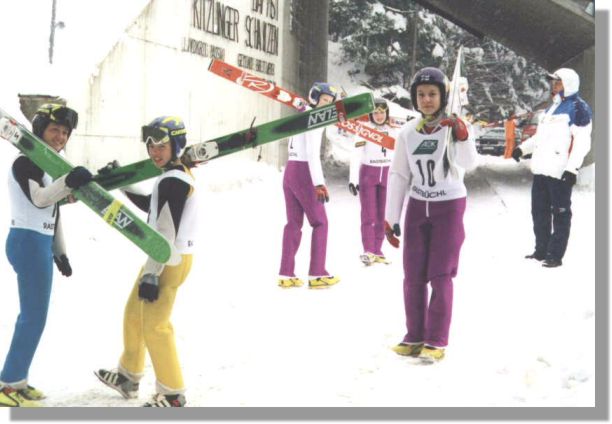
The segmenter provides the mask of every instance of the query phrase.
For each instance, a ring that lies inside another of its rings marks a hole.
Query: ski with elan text
[[[246,71],[217,59],[213,59],[209,66],[209,71],[250,90],[256,92],[300,111],[306,110],[310,107],[307,100],[290,91],[280,87],[273,83],[255,75],[251,74]],[[395,142],[394,138],[386,134],[368,126],[364,125],[356,119],[341,119],[336,125],[340,128],[363,139],[389,149],[394,149]]]
[[[330,125],[338,122],[341,116],[351,119],[371,112],[374,108],[374,100],[370,92],[348,97],[329,105],[309,110],[233,133],[188,146],[181,157],[182,162],[188,166],[192,166],[244,150],[286,138],[317,128]],[[139,182],[160,175],[161,171],[147,158],[146,160],[108,170],[95,176],[94,180],[107,189],[110,190]]]

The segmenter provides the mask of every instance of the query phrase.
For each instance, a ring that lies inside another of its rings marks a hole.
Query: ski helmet
[[[172,147],[172,162],[179,157],[186,145],[186,130],[182,119],[175,116],[161,116],[156,118],[147,125],[142,127],[142,141],[146,144],[161,144],[170,142]]]
[[[327,83],[321,82],[315,82],[311,88],[309,92],[308,101],[313,105],[317,105],[322,94],[327,94],[333,97],[334,102],[338,96],[339,90],[333,86]]]
[[[438,86],[440,90],[441,101],[440,104],[440,108],[437,112],[445,107],[447,103],[448,95],[450,88],[450,83],[447,77],[440,69],[433,67],[425,67],[417,72],[414,76],[411,83],[410,90],[411,101],[415,110],[418,110],[417,99],[417,86],[424,84],[430,84]]]
[[[389,120],[390,114],[389,110],[389,106],[385,98],[377,98],[374,99],[375,108],[374,111],[370,113],[369,114],[369,118],[372,123],[374,123],[373,112],[381,112],[385,112],[386,116],[384,124],[385,122],[386,124]]]
[[[78,123],[78,115],[76,111],[63,105],[54,103],[48,103],[40,106],[36,112],[32,120],[32,130],[35,135],[41,138],[49,123],[53,122],[54,123],[65,126],[69,129],[69,137],[72,131],[72,130],[76,128]]]
[[[579,75],[573,69],[569,68],[561,68],[550,74],[546,74],[546,80],[557,80],[562,82],[564,88],[563,93],[560,94],[563,96],[569,96],[574,94],[579,91],[580,79]]]

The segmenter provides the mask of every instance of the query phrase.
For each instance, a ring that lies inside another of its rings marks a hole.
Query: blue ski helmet
[[[389,110],[389,106],[385,98],[380,97],[378,97],[374,99],[375,108],[374,111],[370,113],[369,114],[369,118],[372,123],[374,123],[373,112],[381,112],[385,112],[386,116],[384,124],[385,122],[386,124],[389,120],[390,114]]]
[[[411,101],[415,110],[418,110],[417,99],[417,86],[424,84],[431,84],[436,85],[440,88],[441,101],[440,108],[437,112],[445,107],[447,103],[450,86],[450,82],[446,76],[440,69],[433,67],[425,67],[418,71],[414,76],[411,83],[410,90]]]
[[[63,105],[54,103],[48,103],[40,106],[36,112],[32,120],[32,132],[41,139],[49,123],[53,122],[54,123],[65,126],[69,129],[69,137],[72,131],[72,130],[76,128],[78,123],[78,115],[76,111]]]
[[[147,125],[142,127],[142,141],[148,145],[149,143],[158,144],[169,142],[172,144],[172,161],[176,160],[181,154],[186,145],[186,131],[184,123],[181,118],[174,116],[161,116],[156,118]]]
[[[321,82],[315,82],[311,88],[309,92],[308,98],[309,102],[313,105],[317,105],[322,94],[327,94],[333,97],[334,102],[338,96],[339,90],[333,86],[327,83]]]

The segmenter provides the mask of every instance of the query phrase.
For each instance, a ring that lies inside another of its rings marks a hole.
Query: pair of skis
[[[250,90],[256,92],[274,100],[289,106],[297,110],[302,111],[309,108],[308,101],[296,94],[258,76],[251,74],[246,71],[217,59],[213,59],[210,64],[208,70],[213,73]],[[335,125],[339,128],[353,134],[365,140],[379,145],[388,149],[394,150],[395,138],[368,126],[362,124],[358,118],[354,120],[349,119],[341,120]]]
[[[356,118],[374,110],[374,101],[371,94],[366,93],[346,98],[328,106],[307,111],[190,146],[186,149],[181,159],[189,166],[289,137],[306,131],[335,123],[342,119]],[[172,248],[166,239],[117,200],[107,191],[145,180],[159,175],[163,172],[148,159],[95,175],[93,181],[73,191],[74,195],[108,223],[134,243],[149,256],[158,262],[165,263],[171,256]],[[68,172],[74,167],[50,147],[0,108],[0,137],[9,141],[55,180]]]
[[[240,131],[188,146],[181,158],[184,163],[191,166],[227,155],[289,137],[317,128],[333,124],[342,119],[348,119],[361,116],[370,112],[374,109],[374,99],[368,92],[354,96],[348,97],[333,104],[299,113]],[[147,158],[146,160],[113,169],[95,177],[95,181],[108,190],[115,189],[160,175],[161,171]]]

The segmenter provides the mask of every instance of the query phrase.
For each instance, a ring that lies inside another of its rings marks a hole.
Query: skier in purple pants
[[[385,237],[384,226],[388,173],[394,151],[363,140],[358,140],[355,144],[355,148],[350,162],[349,191],[355,196],[359,195],[361,207],[361,230],[363,253],[360,258],[363,263],[368,266],[374,263],[388,263],[382,251],[382,244]],[[389,125],[389,107],[386,100],[382,98],[375,98],[375,110],[369,114],[370,124],[377,130],[396,138],[398,129]]]
[[[282,254],[278,285],[283,288],[302,287],[303,281],[295,276],[295,256],[299,247],[302,234],[301,230],[305,215],[312,228],[311,255],[309,274],[309,288],[326,288],[339,282],[339,278],[329,274],[325,268],[328,224],[324,203],[330,200],[323,175],[320,157],[320,148],[325,128],[318,128],[290,138],[288,146],[288,162],[284,173],[283,186],[286,208],[287,221],[283,234]],[[329,84],[317,82],[312,87],[309,93],[309,101],[314,108],[332,103],[337,98],[338,90]]]
[[[444,110],[447,101],[449,85],[447,77],[438,69],[429,67],[422,69],[415,74],[411,86],[411,98],[415,109],[421,112],[423,118],[410,121],[397,138],[395,156],[390,170],[385,230],[388,240],[395,247],[399,246],[400,227],[399,223],[406,193],[409,197],[404,224],[404,300],[407,332],[402,342],[392,349],[400,355],[418,357],[423,363],[432,363],[443,359],[448,341],[452,313],[453,291],[453,279],[457,273],[460,250],[465,236],[463,222],[467,194],[463,179],[466,170],[475,166],[477,159],[474,136],[470,128],[456,116],[447,116]],[[431,298],[428,294],[428,283],[431,283]]]

